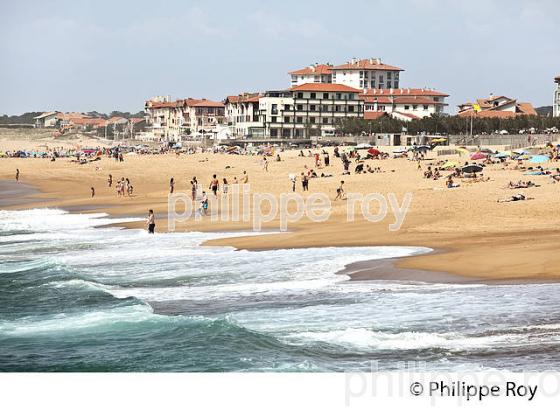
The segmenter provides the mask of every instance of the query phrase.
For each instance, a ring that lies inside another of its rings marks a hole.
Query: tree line
[[[431,115],[433,116],[420,119],[415,119],[409,122],[396,119],[389,116],[383,116],[374,120],[368,120],[361,118],[345,118],[338,122],[337,130],[342,133],[355,135],[377,133],[406,133],[412,135],[421,134],[466,135],[471,133],[471,118],[467,117],[440,115]],[[552,117],[530,116],[523,115],[512,118],[472,118],[472,135],[490,134],[504,130],[510,133],[516,133],[533,128],[538,131],[554,128],[560,129],[560,117]]]

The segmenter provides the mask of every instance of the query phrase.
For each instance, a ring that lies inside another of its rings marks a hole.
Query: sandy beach
[[[241,249],[259,250],[266,249],[338,246],[401,245],[431,247],[438,252],[403,259],[396,262],[397,268],[449,274],[468,280],[558,280],[560,274],[556,266],[560,258],[555,251],[560,235],[557,224],[560,220],[560,213],[557,207],[559,185],[547,176],[524,176],[522,170],[504,170],[502,165],[487,165],[483,175],[491,179],[486,182],[457,181],[461,187],[445,189],[445,178],[434,180],[423,178],[423,172],[430,163],[447,158],[462,163],[469,158],[456,155],[438,157],[435,151],[429,153],[420,171],[416,162],[404,159],[367,160],[366,164],[381,168],[381,173],[342,175],[342,162],[332,155],[333,148],[327,148],[331,155],[331,166],[317,169],[317,173],[330,173],[332,178],[311,178],[309,192],[302,193],[300,180],[296,190],[306,198],[315,193],[326,193],[332,202],[332,213],[326,222],[316,223],[305,218],[288,226],[288,232],[265,237],[249,236],[208,241],[207,245],[231,245]],[[14,181],[16,169],[20,170],[20,183],[38,190],[22,192],[34,207],[46,206],[84,212],[100,211],[119,216],[125,215],[146,216],[148,208],[154,209],[157,216],[157,231],[167,231],[167,199],[170,177],[176,180],[175,191],[190,195],[190,179],[196,175],[203,190],[207,188],[214,173],[220,181],[225,177],[230,183],[247,171],[251,193],[271,193],[276,197],[291,190],[290,174],[299,174],[309,168],[315,168],[313,158],[298,156],[299,150],[280,152],[281,161],[277,162],[270,156],[268,171],[263,170],[261,157],[206,153],[187,155],[126,155],[122,163],[108,158],[82,165],[71,162],[71,158],[62,158],[52,162],[48,159],[0,158],[0,180]],[[412,201],[401,228],[391,232],[388,227],[395,219],[391,212],[382,222],[372,223],[357,215],[354,222],[347,222],[347,201],[333,201],[340,180],[344,180],[346,193],[394,193],[400,203],[408,192],[412,194]],[[199,221],[191,220],[176,224],[179,231],[222,231],[252,229],[249,222],[212,221],[209,216]],[[134,188],[133,197],[118,198],[114,187],[108,188],[107,179],[110,173],[115,180],[129,177]],[[531,180],[541,186],[518,190],[506,189],[508,181]],[[0,152],[24,145],[27,150],[34,142],[13,140],[0,142]],[[496,201],[520,192],[535,199],[529,201],[502,203]],[[280,222],[276,219],[263,225],[265,229],[277,230]],[[16,205],[4,202],[3,208],[23,208],[32,206],[28,204]],[[45,143],[51,147],[60,146],[58,140]],[[144,227],[144,223],[133,223],[128,227]],[[90,187],[95,187],[96,196],[91,198]],[[556,163],[543,164],[549,168],[556,168]],[[362,269],[361,280],[369,277]],[[46,145],[42,140],[35,145]]]

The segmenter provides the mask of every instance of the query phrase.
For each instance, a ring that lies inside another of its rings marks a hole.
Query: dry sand
[[[560,212],[558,206],[560,186],[544,176],[523,176],[521,171],[504,170],[498,165],[489,166],[484,174],[492,179],[488,182],[464,183],[457,189],[445,189],[445,180],[425,180],[414,162],[403,159],[371,160],[366,163],[381,167],[384,173],[342,176],[342,163],[331,154],[331,166],[317,171],[332,173],[335,177],[311,179],[309,195],[320,191],[334,199],[339,181],[344,178],[347,193],[395,193],[400,202],[406,193],[413,193],[412,204],[400,230],[391,233],[387,226],[395,221],[391,213],[383,222],[373,223],[358,218],[353,222],[346,222],[346,201],[332,202],[332,214],[327,222],[315,223],[305,219],[289,226],[289,232],[265,237],[251,236],[210,241],[210,245],[231,245],[239,248],[252,249],[333,246],[396,245],[425,246],[439,250],[430,254],[401,259],[396,262],[396,267],[431,272],[449,273],[476,280],[552,280],[560,278],[558,245],[560,237]],[[291,190],[290,173],[301,173],[305,166],[313,168],[313,158],[297,157],[299,151],[281,152],[282,162],[270,160],[269,171],[265,172],[258,157],[215,154],[176,155],[172,154],[150,156],[126,155],[123,164],[104,157],[101,161],[80,165],[63,158],[51,163],[48,159],[0,159],[0,179],[13,180],[16,168],[20,169],[22,182],[41,190],[32,206],[55,206],[69,209],[98,210],[114,215],[146,215],[147,209],[153,208],[159,217],[157,231],[166,230],[167,198],[169,179],[175,177],[176,191],[190,194],[190,179],[196,175],[203,188],[207,188],[214,173],[231,181],[247,170],[252,193],[269,192],[276,196]],[[209,217],[199,221],[191,220],[177,225],[178,230],[217,231],[252,228],[250,223],[211,222]],[[129,177],[134,187],[134,197],[117,199],[115,189],[107,186],[108,173],[115,179]],[[521,190],[504,189],[508,181],[534,180],[542,186]],[[497,204],[497,200],[520,191],[536,200]],[[0,141],[0,151],[17,147],[18,141]],[[446,158],[462,161],[467,159],[456,156],[438,157],[432,152],[432,160]],[[278,219],[264,225],[268,229],[278,229]],[[96,198],[90,198],[90,186],[95,186]],[[424,170],[431,160],[425,160],[422,165]],[[297,193],[302,191],[298,180]],[[130,224],[137,228],[144,224]]]

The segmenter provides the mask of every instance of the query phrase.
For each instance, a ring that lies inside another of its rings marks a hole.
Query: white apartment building
[[[560,117],[560,76],[555,77],[556,88],[554,96],[553,111],[553,116],[558,117]]]
[[[428,117],[434,114],[442,114],[448,104],[444,101],[450,95],[428,88],[418,89],[406,88],[408,89],[366,89],[360,94],[360,98],[364,101],[364,110],[367,118],[371,116],[367,113],[376,112],[387,113],[395,118],[406,121]]]
[[[360,60],[354,58],[345,64],[335,66],[331,68],[332,74],[332,83],[341,84],[354,88],[361,89],[398,89],[400,84],[400,73],[403,69],[383,63],[379,58],[369,58]]]
[[[315,136],[333,136],[340,120],[350,117],[363,117],[363,101],[359,98],[360,90],[340,84],[318,83],[308,83],[296,86],[286,91],[269,91],[260,100],[261,117],[263,121],[265,137],[284,139],[309,139]]]
[[[259,93],[244,93],[236,96],[228,96],[225,101],[225,113],[227,124],[230,127],[232,136],[239,138],[248,137],[263,136],[263,124],[260,117],[259,99],[262,95]]]
[[[329,64],[317,64],[317,63],[301,69],[289,72],[289,74],[291,77],[291,87],[295,86],[308,83],[332,83],[332,70],[333,66]]]
[[[225,121],[224,104],[204,99],[195,99],[189,98],[181,100],[170,101],[170,97],[155,97],[145,102],[145,106],[146,120],[148,131],[154,135],[154,139],[162,141],[180,141],[187,138],[198,138],[206,136],[212,138],[216,138],[217,130]]]

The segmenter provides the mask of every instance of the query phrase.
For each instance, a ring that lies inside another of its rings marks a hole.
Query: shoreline
[[[272,228],[266,228],[252,236],[250,229],[246,235],[223,238],[205,241],[199,246],[230,246],[238,250],[246,250],[255,252],[274,249],[370,246],[418,246],[430,248],[430,252],[402,257],[359,261],[347,265],[335,274],[347,275],[350,281],[400,281],[439,284],[472,284],[501,285],[557,283],[558,278],[497,278],[479,277],[460,274],[444,269],[436,270],[431,267],[424,268],[423,262],[428,259],[448,257],[458,250],[453,248],[434,247],[414,240],[365,243],[359,243],[328,245],[303,244],[295,243],[291,245],[265,246],[261,243],[257,246],[246,246],[243,242],[259,240],[261,232],[269,232],[268,239],[280,236],[284,238],[306,232],[297,227],[289,232],[279,232]],[[11,209],[32,209],[31,205],[45,202],[44,198],[33,198],[38,195],[46,195],[36,185],[6,180],[0,180],[0,188],[9,194],[3,197],[0,207],[7,206]],[[139,214],[133,214],[111,213],[111,208],[116,208],[114,204],[54,206],[71,213],[107,213],[111,218],[126,217],[139,217]],[[237,233],[247,229],[243,226],[225,228],[217,223],[212,229],[196,229],[200,232],[228,232]],[[143,229],[143,222],[126,222],[107,225],[110,227],[118,227],[126,229]]]

